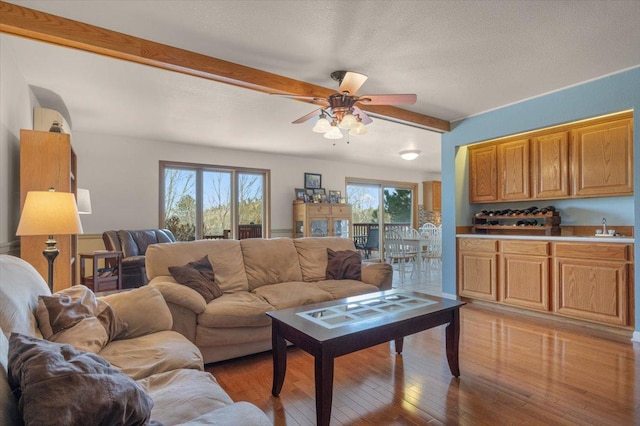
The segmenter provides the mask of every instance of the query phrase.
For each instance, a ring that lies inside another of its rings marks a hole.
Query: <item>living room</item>
[[[459,226],[469,226],[471,217],[478,207],[467,204],[466,171],[466,158],[460,154],[466,145],[522,132],[638,108],[640,76],[634,56],[635,52],[629,51],[632,66],[596,75],[602,79],[566,83],[553,89],[559,91],[539,96],[542,92],[531,94],[536,98],[456,122],[451,132],[442,134],[442,171],[410,164],[386,167],[346,160],[329,159],[320,153],[312,157],[302,153],[287,155],[265,152],[260,145],[267,143],[262,140],[248,150],[175,143],[162,136],[162,132],[170,134],[171,126],[186,127],[190,122],[176,121],[160,128],[160,135],[124,135],[117,132],[93,132],[73,131],[73,143],[78,159],[79,184],[92,190],[93,214],[82,218],[87,237],[97,241],[102,231],[110,229],[144,229],[157,227],[159,214],[158,163],[163,160],[271,169],[270,194],[271,216],[270,237],[291,236],[291,204],[294,188],[301,187],[304,172],[322,173],[324,187],[344,190],[346,177],[372,177],[384,181],[421,182],[427,180],[443,180],[443,202],[443,225],[444,241],[442,277],[444,293],[456,294],[457,271],[456,236]],[[41,104],[31,89],[39,82],[26,80],[27,71],[19,68],[11,58],[13,48],[7,44],[6,35],[0,35],[2,58],[2,116],[1,153],[2,169],[0,229],[0,252],[17,252],[19,245],[15,232],[19,219],[19,128],[32,128],[32,108]],[[584,225],[597,225],[602,216],[623,218],[624,224],[635,227],[638,221],[633,212],[638,205],[638,196],[615,198],[615,202],[584,200],[566,205],[567,210],[576,206]],[[284,106],[279,114],[284,125],[289,125],[293,119],[313,109],[313,105],[290,102],[293,106]],[[244,96],[250,104],[258,94],[244,89],[229,89],[233,96]],[[634,309],[636,340],[640,329],[640,312],[636,303]],[[321,147],[326,150],[351,148],[341,141],[335,148],[327,142]],[[301,144],[314,137],[319,137],[306,128],[307,138],[296,142]],[[395,92],[393,82],[387,82],[384,92]],[[94,101],[95,113],[99,118],[100,101]],[[24,2],[26,7],[38,8],[38,2]],[[634,282],[632,289],[635,294],[640,294],[640,287]],[[252,136],[256,139],[268,139],[256,131]],[[118,127],[118,123],[108,122],[103,127]],[[638,134],[638,124],[634,123],[634,133]],[[638,256],[635,252],[635,266],[637,270]],[[425,156],[428,149],[421,146]],[[435,155],[440,156],[438,147]]]

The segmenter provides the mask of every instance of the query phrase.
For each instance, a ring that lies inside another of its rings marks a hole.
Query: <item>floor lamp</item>
[[[48,262],[48,286],[53,292],[53,263],[59,252],[53,235],[70,235],[83,233],[82,227],[79,217],[74,193],[56,192],[52,189],[48,191],[31,191],[27,193],[16,235],[23,236],[49,235],[43,253]]]

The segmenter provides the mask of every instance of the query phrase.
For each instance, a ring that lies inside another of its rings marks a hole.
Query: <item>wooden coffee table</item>
[[[316,416],[318,425],[329,425],[331,416],[334,358],[389,341],[394,340],[397,354],[401,354],[403,347],[403,337],[446,323],[446,354],[451,373],[456,377],[460,376],[458,355],[459,335],[459,309],[465,302],[400,290],[391,290],[327,302],[276,311],[266,313],[272,318],[272,336],[274,372],[272,394],[278,396],[283,386],[286,370],[287,340],[315,357]]]

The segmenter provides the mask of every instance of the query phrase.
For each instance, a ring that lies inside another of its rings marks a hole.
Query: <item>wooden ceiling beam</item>
[[[186,50],[49,14],[2,1],[0,1],[0,32],[11,34],[133,62],[181,73],[270,94],[281,93],[315,97],[327,97],[336,92],[331,89]],[[450,130],[450,122],[392,106],[363,106],[362,109],[390,120],[442,132]]]

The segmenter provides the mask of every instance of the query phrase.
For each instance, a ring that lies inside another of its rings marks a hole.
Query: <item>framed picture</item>
[[[314,196],[316,201],[322,203],[327,201],[326,197],[326,193],[324,188],[318,188],[313,190],[314,192]]]
[[[341,191],[337,191],[331,190],[329,192],[329,202],[332,203],[340,203],[341,199]]]
[[[298,200],[305,201],[306,196],[306,192],[305,189],[300,188],[296,188],[294,191],[295,195],[295,200]]]
[[[304,187],[307,189],[318,189],[322,187],[321,182],[321,174],[309,173],[304,173]]]
[[[312,203],[310,202],[314,202],[314,190],[312,189],[305,189],[305,202]]]

